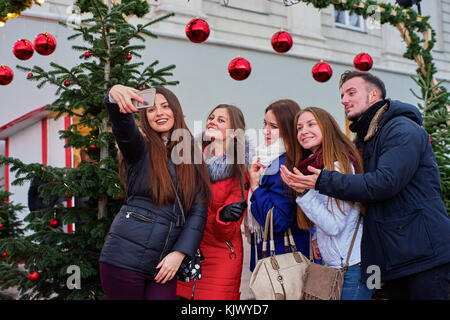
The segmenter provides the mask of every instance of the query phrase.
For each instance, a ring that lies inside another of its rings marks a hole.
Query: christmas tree
[[[13,240],[22,237],[24,233],[22,221],[18,218],[17,213],[23,210],[24,206],[20,204],[16,204],[9,200],[11,193],[5,190],[0,190],[0,289],[7,289],[11,287],[9,280],[11,278],[15,279],[17,268],[11,268],[11,258],[10,253],[17,250],[15,248],[16,244]],[[10,297],[0,292],[0,300],[7,299]]]
[[[42,298],[47,299],[104,299],[98,269],[98,258],[111,223],[125,196],[118,174],[117,148],[109,126],[104,101],[106,90],[113,85],[119,83],[140,89],[152,86],[176,85],[176,81],[167,82],[165,78],[171,75],[174,65],[158,68],[158,60],[145,67],[143,62],[131,63],[130,58],[136,59],[145,46],[131,43],[157,37],[148,30],[149,26],[172,15],[168,14],[143,24],[133,25],[126,21],[131,14],[142,18],[149,10],[147,2],[138,0],[111,1],[81,0],[75,3],[87,17],[67,40],[82,39],[82,45],[72,45],[73,50],[80,52],[80,63],[70,68],[52,62],[49,72],[38,66],[31,68],[17,67],[34,75],[27,78],[38,82],[38,89],[47,84],[57,86],[57,99],[47,107],[58,117],[70,115],[73,120],[72,125],[60,133],[60,138],[67,139],[66,147],[81,149],[88,159],[75,168],[57,168],[36,163],[26,164],[18,159],[0,157],[0,165],[9,164],[16,177],[13,184],[20,185],[27,181],[34,183],[40,182],[39,194],[48,205],[55,197],[61,200],[45,208],[31,212],[26,217],[28,236],[18,235],[2,240],[2,248],[8,248],[11,276],[8,276],[8,286],[19,286],[22,299]],[[62,225],[75,224],[74,233],[65,232]],[[24,271],[18,270],[18,261],[25,259]],[[66,205],[75,196],[75,207]],[[79,275],[79,282],[70,277]]]

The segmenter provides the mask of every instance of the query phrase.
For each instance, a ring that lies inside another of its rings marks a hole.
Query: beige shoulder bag
[[[273,208],[271,208],[266,217],[263,241],[263,257],[267,256],[267,242],[269,226],[270,224],[270,256],[259,260],[252,274],[250,281],[250,288],[254,294],[257,300],[300,300],[302,296],[302,291],[306,270],[310,262],[303,254],[297,251],[293,237],[290,228],[287,232],[287,239],[291,252],[278,255],[275,255],[275,246],[273,238]]]

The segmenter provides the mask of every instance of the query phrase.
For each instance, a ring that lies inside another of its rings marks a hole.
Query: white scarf
[[[255,161],[259,158],[261,164],[265,166],[265,168],[261,176],[259,183],[261,183],[263,177],[268,167],[285,152],[284,141],[280,138],[272,144],[268,146],[264,144],[255,149],[255,153],[253,155],[251,163]],[[248,195],[248,204],[247,213],[244,220],[245,234],[248,241],[250,243],[251,234],[255,234],[256,243],[261,242],[263,237],[263,228],[254,217],[251,211],[251,201],[252,191],[250,188]]]

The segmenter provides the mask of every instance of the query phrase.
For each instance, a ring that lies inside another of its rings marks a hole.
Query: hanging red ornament
[[[273,35],[271,42],[272,46],[275,51],[280,53],[284,53],[290,50],[293,44],[293,40],[291,36],[288,32],[281,30]]]
[[[126,58],[127,60],[131,60],[132,59],[132,55],[131,54],[127,54]]]
[[[86,58],[89,58],[90,56],[91,55],[89,51],[86,51],[84,54],[85,59]]]
[[[2,257],[6,259],[7,257],[8,259],[8,255],[7,252],[3,252]]]
[[[353,62],[355,68],[361,71],[367,71],[371,69],[373,65],[373,60],[371,56],[369,54],[365,53],[360,53],[355,57]]]
[[[0,224],[0,228],[1,230],[4,226],[1,222]]]
[[[33,72],[32,74],[31,72],[27,74],[27,78],[29,78],[33,76]]]
[[[98,147],[97,146],[93,144],[88,147],[92,150],[94,150]]]
[[[49,223],[49,224],[52,228],[56,228],[58,227],[60,223],[58,219],[51,219]]]
[[[70,86],[71,82],[69,80],[65,80],[67,81],[64,81],[64,86],[66,86],[66,87]]]
[[[39,272],[37,271],[32,272],[34,273],[28,273],[28,280],[32,282],[35,282],[39,280],[40,276]]]
[[[251,71],[251,66],[248,60],[239,56],[231,61],[228,66],[228,71],[230,76],[234,79],[239,81],[244,80],[250,75]]]
[[[312,75],[315,80],[319,82],[324,82],[328,81],[331,78],[332,74],[332,69],[330,65],[322,60],[316,64],[312,69]]]
[[[54,37],[50,34],[46,32],[45,32],[36,36],[34,40],[34,49],[40,54],[45,56],[51,54],[55,51],[56,47],[56,41]]]
[[[13,71],[8,67],[4,65],[1,65],[0,68],[0,85],[7,85],[12,82],[14,75]]]
[[[210,34],[210,29],[208,23],[204,20],[197,17],[197,18],[191,20],[186,26],[186,35],[190,41],[196,43],[200,43],[206,41]]]
[[[31,58],[34,52],[33,46],[31,42],[29,40],[25,39],[21,39],[17,41],[16,41],[13,47],[13,52],[16,57],[17,58],[21,60],[27,60]]]

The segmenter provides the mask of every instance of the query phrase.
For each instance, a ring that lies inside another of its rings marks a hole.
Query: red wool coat
[[[240,297],[240,288],[243,259],[243,241],[240,227],[243,217],[238,221],[225,223],[219,220],[219,213],[222,208],[227,205],[234,202],[238,202],[242,200],[240,183],[238,178],[234,176],[229,178],[212,183],[212,192],[213,196],[208,206],[208,214],[207,221],[202,240],[200,244],[200,248],[205,258],[202,262],[201,268],[202,276],[201,280],[196,280],[194,294],[194,300],[238,300]],[[177,295],[186,299],[191,299],[193,286],[193,281],[189,282],[178,281],[177,286]],[[248,194],[248,188],[244,188],[245,200],[247,200]],[[249,186],[247,175],[244,181],[244,185]]]

